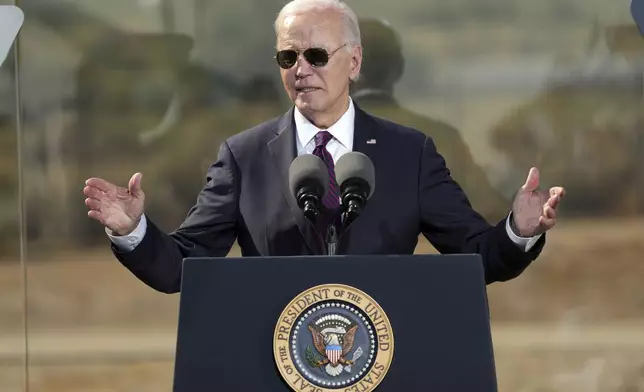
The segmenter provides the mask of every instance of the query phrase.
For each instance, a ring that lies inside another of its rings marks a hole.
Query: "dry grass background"
[[[644,392],[644,272],[644,219],[562,222],[550,235],[543,256],[520,277],[510,282],[491,285],[488,290],[491,308],[499,385],[502,392]],[[34,392],[127,391],[170,391],[172,386],[173,356],[178,296],[157,293],[141,283],[114,260],[105,248],[94,251],[53,255],[45,262],[45,255],[31,255],[28,264],[29,333],[30,343],[29,390]],[[20,271],[18,263],[3,263],[0,268],[0,391],[21,391],[23,380],[21,364],[21,314]],[[422,240],[417,249],[418,253],[433,252],[432,247]]]

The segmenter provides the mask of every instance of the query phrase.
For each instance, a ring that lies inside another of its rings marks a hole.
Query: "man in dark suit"
[[[555,211],[564,193],[562,188],[552,188],[549,193],[538,191],[538,171],[534,167],[516,197],[510,215],[491,226],[471,206],[464,192],[452,178],[443,158],[436,150],[434,142],[421,132],[369,115],[349,99],[349,83],[359,77],[362,55],[357,17],[343,2],[332,0],[303,1],[294,0],[283,8],[275,22],[278,52],[276,56],[285,89],[295,105],[287,113],[233,136],[220,146],[218,158],[208,170],[207,181],[195,205],[179,228],[170,234],[163,233],[144,212],[144,194],[141,188],[141,173],[133,175],[126,189],[99,178],[89,178],[84,189],[90,217],[102,223],[111,239],[114,255],[137,277],[156,290],[169,293],[179,291],[182,258],[199,256],[226,256],[237,238],[243,256],[316,255],[327,253],[316,228],[305,219],[288,189],[287,173],[293,159],[300,154],[319,154],[331,168],[341,155],[349,151],[359,151],[370,157],[376,169],[376,190],[365,209],[339,239],[337,254],[412,254],[420,232],[442,253],[478,253],[482,255],[487,283],[515,278],[537,257],[545,242],[544,232],[555,225]],[[330,198],[325,215],[338,215],[338,199]],[[331,187],[338,187],[331,175]]]

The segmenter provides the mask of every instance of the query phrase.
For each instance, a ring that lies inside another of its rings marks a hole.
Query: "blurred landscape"
[[[155,293],[124,269],[111,255],[103,228],[87,218],[81,191],[86,177],[99,176],[124,185],[135,171],[142,171],[147,213],[167,232],[179,225],[196,198],[220,144],[231,135],[284,112],[289,107],[274,59],[273,20],[283,1],[227,2],[220,0],[21,0],[27,19],[20,36],[18,89],[13,58],[0,68],[0,391],[48,391],[171,391],[178,297]],[[361,18],[365,57],[361,82],[352,86],[352,96],[366,111],[416,128],[432,137],[476,209],[493,223],[507,215],[514,192],[522,185],[531,166],[539,166],[543,186],[564,185],[568,191],[556,229],[549,233],[544,254],[517,280],[488,286],[500,392],[644,392],[644,185],[644,42],[628,13],[629,0],[472,0],[387,2],[380,0],[348,1]],[[27,303],[28,375],[25,381],[24,299]],[[416,253],[435,252],[422,237]]]

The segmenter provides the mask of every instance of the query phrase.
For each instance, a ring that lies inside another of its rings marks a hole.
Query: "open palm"
[[[100,178],[91,178],[86,181],[86,185],[83,191],[86,197],[85,204],[89,207],[88,216],[98,221],[112,231],[115,235],[126,235],[132,232],[136,227],[143,213],[145,196],[140,186],[141,178],[141,173],[135,173],[131,178],[127,188],[120,187]]]

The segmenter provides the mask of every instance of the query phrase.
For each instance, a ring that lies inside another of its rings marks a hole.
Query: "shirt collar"
[[[326,130],[346,148],[350,150],[352,149],[354,130],[355,110],[353,102],[350,98],[348,109],[338,121]],[[322,130],[318,128],[313,124],[295,107],[294,114],[294,118],[296,129],[298,139],[302,146],[306,146],[315,136],[315,135]]]

